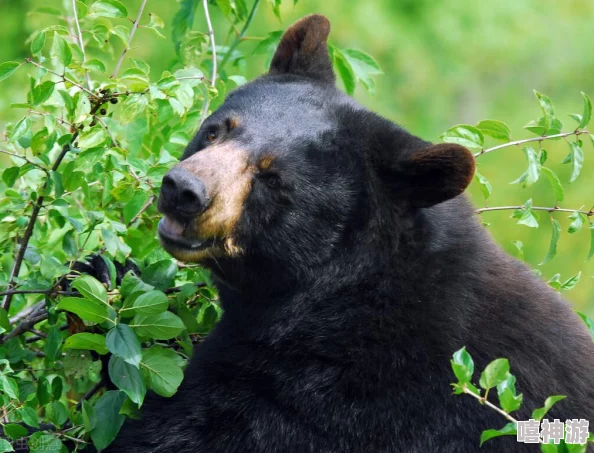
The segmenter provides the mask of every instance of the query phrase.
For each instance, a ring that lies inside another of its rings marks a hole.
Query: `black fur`
[[[264,76],[232,93],[224,105],[207,120],[186,153],[186,158],[204,147],[203,132],[233,116],[240,125],[221,140],[236,140],[255,157],[273,154],[275,161],[268,174],[255,176],[236,234],[245,252],[240,258],[224,258],[205,263],[214,273],[225,313],[220,323],[195,352],[179,392],[172,399],[149,398],[143,407],[142,421],[128,421],[108,452],[145,453],[400,453],[538,452],[538,446],[518,444],[514,437],[490,440],[479,450],[480,431],[504,426],[506,419],[467,396],[453,396],[449,383],[454,381],[449,362],[453,353],[465,345],[481,369],[492,359],[508,356],[525,403],[517,418],[525,419],[553,393],[569,396],[550,412],[547,418],[584,418],[594,422],[594,344],[568,304],[524,265],[504,253],[477,222],[473,209],[463,195],[436,204],[432,197],[447,190],[445,176],[439,173],[432,195],[427,190],[427,180],[417,182],[407,161],[431,145],[363,108],[327,82],[289,71]],[[469,165],[451,165],[451,181],[463,180]],[[423,196],[426,208],[410,201]],[[274,188],[267,182],[276,177]]]

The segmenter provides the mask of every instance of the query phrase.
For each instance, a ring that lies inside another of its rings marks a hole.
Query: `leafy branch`
[[[551,135],[547,135],[519,140],[513,141],[482,150],[474,154],[475,157],[479,157],[485,154],[505,148],[513,146],[519,146],[527,143],[536,142],[542,142],[546,140],[552,140],[560,138],[564,138],[572,136],[578,136],[582,134],[589,134],[588,130],[576,130],[569,132],[564,132],[556,134]]]
[[[531,206],[530,209],[540,211],[546,211],[550,213],[556,212],[579,213],[589,217],[594,215],[594,208],[589,211],[585,211],[578,209],[573,209],[561,208],[556,206],[552,207],[543,207]],[[495,211],[510,210],[521,210],[526,208],[526,205],[516,205],[514,206],[506,206],[486,207],[477,209],[474,211],[478,214],[481,214],[485,212]]]
[[[112,79],[116,77],[119,71],[125,57],[127,53],[130,49],[130,45],[135,34],[142,16],[147,0],[142,0],[142,2],[135,20],[134,20],[132,28],[129,37],[111,75]]]
[[[220,64],[220,71],[222,71],[237,47],[242,41],[250,26],[258,8],[259,4],[261,0],[254,0],[254,2],[247,19],[244,25],[239,33],[231,44],[226,51],[222,60]]]

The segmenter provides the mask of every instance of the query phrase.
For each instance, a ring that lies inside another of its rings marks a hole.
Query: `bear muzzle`
[[[246,197],[251,188],[254,169],[248,162],[248,152],[233,142],[211,146],[196,153],[173,168],[164,177],[158,204],[159,211],[166,215],[159,223],[159,235],[164,248],[175,257],[184,261],[198,261],[209,256],[236,255],[242,252],[233,239],[236,226],[243,212]]]

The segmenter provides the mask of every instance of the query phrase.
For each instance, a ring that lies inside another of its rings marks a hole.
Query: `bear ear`
[[[282,74],[287,73],[298,74],[329,82],[335,82],[335,77],[328,51],[327,39],[330,32],[330,24],[327,18],[321,15],[311,15],[301,19],[286,30],[280,42],[272,59],[269,71],[270,74]]]
[[[425,147],[409,154],[398,162],[397,186],[401,196],[407,199],[415,207],[429,207],[460,195],[468,186],[472,180],[475,170],[475,159],[471,152],[464,147],[456,144],[444,143]]]

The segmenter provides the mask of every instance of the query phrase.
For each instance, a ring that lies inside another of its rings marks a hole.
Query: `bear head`
[[[410,134],[391,122],[365,109],[337,88],[327,41],[330,30],[329,21],[319,14],[302,19],[288,29],[280,41],[267,74],[231,92],[222,106],[206,119],[184,153],[180,162],[164,177],[158,207],[164,216],[159,225],[159,235],[164,248],[180,261],[204,263],[224,282],[240,287],[254,277],[286,284],[332,260],[338,254],[347,255],[361,244],[368,244],[378,237],[384,238],[387,244],[375,243],[374,248],[389,247],[403,220],[412,213],[459,196],[471,181],[474,171],[474,158],[468,150],[456,144],[431,144]]]

